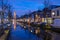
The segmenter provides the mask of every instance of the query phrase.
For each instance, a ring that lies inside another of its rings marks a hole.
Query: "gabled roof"
[[[52,9],[60,7],[60,5],[51,5],[51,6],[47,8]]]
[[[60,5],[49,5],[51,6],[47,7],[49,10],[60,7]],[[45,9],[45,8],[44,7],[44,9]]]

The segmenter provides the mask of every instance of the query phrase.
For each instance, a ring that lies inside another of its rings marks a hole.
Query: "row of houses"
[[[42,11],[40,10],[35,11],[30,13],[30,14],[22,16],[20,19],[24,21],[37,22],[42,22],[51,23],[49,24],[53,23],[53,20],[58,19],[60,19],[60,6],[52,5],[51,6],[44,8]]]

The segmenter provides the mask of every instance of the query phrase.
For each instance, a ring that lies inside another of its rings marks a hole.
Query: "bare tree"
[[[1,23],[3,24],[5,14],[8,15],[8,19],[10,20],[12,16],[11,5],[8,4],[8,0],[0,0],[0,4],[1,2],[0,7],[2,10],[1,9],[2,13],[1,12],[2,19],[1,17],[2,22]]]

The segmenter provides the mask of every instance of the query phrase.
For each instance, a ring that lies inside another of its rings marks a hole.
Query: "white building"
[[[58,8],[55,8],[51,10],[52,14],[51,13],[52,18],[59,19],[60,19],[60,7],[56,7]]]
[[[57,7],[51,10],[52,14],[51,14],[53,21],[53,22],[52,26],[58,28],[60,28],[60,6]]]

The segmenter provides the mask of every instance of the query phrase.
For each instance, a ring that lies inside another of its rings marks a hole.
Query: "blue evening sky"
[[[31,12],[37,10],[39,9],[37,8],[42,9],[44,8],[44,3],[43,5],[44,1],[45,0],[9,0],[11,5],[13,6],[14,11],[16,11],[16,14],[20,16],[26,14],[27,12],[28,14],[30,10]],[[56,5],[60,5],[60,0],[50,0],[50,4]]]

